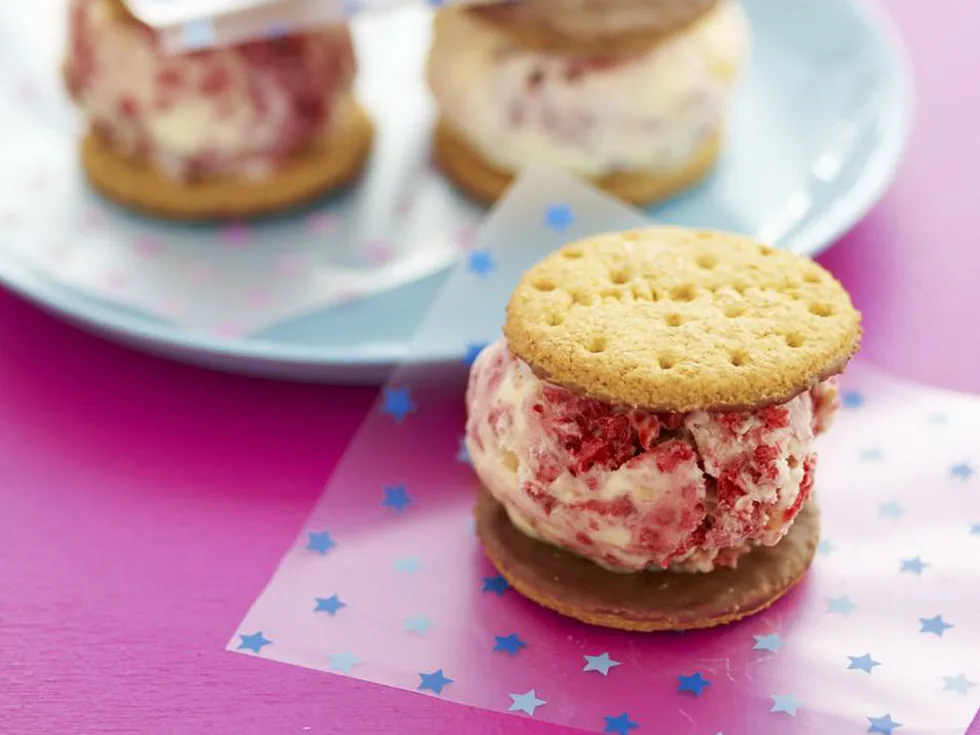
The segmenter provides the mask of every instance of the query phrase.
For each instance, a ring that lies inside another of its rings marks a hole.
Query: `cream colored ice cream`
[[[618,171],[672,169],[688,162],[722,123],[738,73],[748,52],[747,22],[737,0],[725,0],[692,27],[678,33],[640,56],[589,58],[544,53],[518,48],[506,34],[460,10],[445,10],[436,28],[428,65],[428,81],[443,119],[465,138],[484,159],[504,170],[517,171],[531,161],[556,166],[588,178]]]
[[[69,0],[69,41],[64,72],[68,87],[95,130],[124,155],[145,158],[173,178],[186,179],[213,174],[262,178],[272,173],[280,161],[324,136],[339,115],[349,113],[352,102],[349,92],[355,68],[350,36],[346,26],[306,34],[251,42],[240,46],[171,56],[162,53],[151,30],[127,14],[117,0]]]
[[[527,534],[575,552],[613,570],[626,572],[660,568],[703,573],[720,566],[735,566],[739,556],[758,544],[774,545],[783,537],[810,494],[816,457],[812,450],[814,436],[828,427],[839,406],[835,377],[785,403],[748,412],[664,414],[605,404],[542,381],[501,340],[485,349],[473,366],[468,389],[466,442],[475,470],[488,491],[504,506],[515,526]]]

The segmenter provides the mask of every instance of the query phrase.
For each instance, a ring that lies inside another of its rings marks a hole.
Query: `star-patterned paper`
[[[424,6],[415,3],[395,13],[380,15],[353,29],[359,53],[359,94],[378,126],[370,166],[355,188],[325,197],[303,209],[251,222],[182,225],[160,221],[128,212],[96,196],[85,183],[78,164],[76,112],[48,55],[25,54],[39,28],[58,28],[64,24],[62,3],[44,4],[21,14],[0,8],[0,155],[4,164],[0,200],[0,267],[24,269],[58,285],[220,339],[237,340],[316,309],[335,307],[341,310],[443,270],[466,252],[470,234],[487,211],[459,194],[430,164],[428,98],[418,78],[426,48],[424,42],[392,46],[388,38],[425,38],[431,20]],[[194,47],[212,45],[215,29],[209,20],[191,22],[184,30],[184,42]],[[212,1],[186,0],[195,7],[210,6]],[[20,92],[28,83],[33,92],[27,97]]]
[[[477,483],[461,442],[466,371],[476,352],[498,335],[470,330],[480,309],[494,309],[502,321],[504,303],[481,301],[481,292],[496,278],[512,283],[532,262],[570,238],[643,224],[645,219],[575,182],[531,172],[516,186],[476,238],[471,254],[456,270],[418,330],[416,350],[438,335],[458,334],[459,363],[422,368],[410,362],[396,371],[353,441],[314,511],[275,575],[229,640],[229,650],[390,685],[449,700],[597,732],[640,735],[661,733],[783,735],[878,732],[902,735],[961,735],[980,703],[980,482],[972,470],[980,464],[980,400],[904,383],[857,362],[844,378],[844,404],[837,426],[819,442],[817,485],[825,530],[811,573],[798,588],[767,611],[731,626],[681,634],[630,634],[594,628],[561,618],[520,597],[487,561],[474,537],[472,510]]]

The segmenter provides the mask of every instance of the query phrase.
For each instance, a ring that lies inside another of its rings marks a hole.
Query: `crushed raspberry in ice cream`
[[[249,42],[235,47],[201,51],[168,57],[159,48],[152,30],[122,13],[112,0],[69,0],[69,38],[64,72],[67,89],[88,116],[92,129],[127,155],[147,159],[174,178],[191,179],[211,174],[261,177],[270,174],[281,161],[322,137],[347,100],[355,69],[351,37],[344,26],[307,34]]]
[[[540,380],[501,340],[483,351],[472,368],[467,397],[468,416],[466,438],[473,464],[484,485],[507,510],[514,524],[527,534],[571,550],[619,572],[663,567],[681,571],[707,571],[720,566],[735,566],[739,556],[758,544],[773,545],[783,537],[811,493],[816,457],[811,448],[813,437],[828,426],[837,408],[835,379],[828,380],[785,404],[744,412],[657,413],[597,401]]]

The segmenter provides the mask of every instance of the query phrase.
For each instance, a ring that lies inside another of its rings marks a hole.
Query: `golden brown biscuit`
[[[819,537],[819,513],[813,501],[803,508],[786,536],[775,547],[760,546],[741,558],[736,569],[719,569],[706,574],[661,572],[623,574],[607,571],[588,560],[526,536],[512,525],[503,507],[483,489],[476,508],[476,531],[491,562],[518,593],[545,607],[589,624],[634,631],[661,631],[706,628],[729,623],[762,611],[788,592],[800,581],[812,563]]]
[[[604,175],[591,181],[594,186],[627,203],[646,206],[667,199],[697,184],[709,174],[715,165],[721,149],[722,135],[720,131],[707,139],[695,156],[681,168],[662,171],[617,172]],[[485,203],[494,203],[514,181],[514,175],[495,167],[483,158],[442,119],[435,128],[433,156],[437,165],[464,192]]]
[[[227,218],[245,218],[279,211],[309,202],[331,190],[353,182],[360,174],[369,156],[373,137],[373,124],[365,111],[356,103],[352,103],[347,116],[316,146],[296,154],[294,159],[266,179],[259,181],[230,178],[218,178],[192,182],[178,181],[165,175],[146,162],[120,156],[96,134],[89,132],[81,141],[82,164],[90,183],[109,199],[144,212],[169,219],[188,220]]]
[[[659,411],[746,410],[784,402],[843,369],[858,347],[861,334],[860,317],[843,287],[826,270],[807,258],[734,234],[653,226],[635,231],[608,234],[569,244],[545,258],[524,275],[509,301],[504,332],[511,349],[544,379],[601,400]]]
[[[473,6],[469,11],[474,17],[496,26],[525,48],[549,52],[606,56],[627,55],[644,51],[701,19],[717,5],[720,0],[519,0],[515,1]]]

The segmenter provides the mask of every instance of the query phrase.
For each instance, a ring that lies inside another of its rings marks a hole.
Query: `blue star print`
[[[710,686],[711,682],[705,679],[700,672],[687,676],[677,676],[679,683],[677,692],[690,692],[699,697],[705,688]]]
[[[383,491],[384,497],[382,501],[382,505],[393,509],[398,512],[402,512],[414,501],[408,493],[405,485],[398,485],[396,486],[384,486]]]
[[[970,534],[973,535],[980,536],[980,523],[971,524],[970,530]]]
[[[381,411],[384,414],[391,415],[395,422],[401,424],[406,415],[415,411],[417,407],[411,400],[409,388],[391,389],[384,389],[384,399]]]
[[[951,467],[950,472],[953,477],[963,479],[969,479],[974,472],[973,468],[966,463],[961,463]]]
[[[360,4],[359,0],[344,0],[344,9],[345,13],[348,17],[353,15],[360,11]]]
[[[631,720],[626,712],[616,716],[604,716],[605,726],[603,733],[612,733],[616,735],[627,735],[632,730],[636,729],[640,726]]]
[[[282,38],[288,34],[289,30],[287,26],[281,23],[271,23],[267,29],[267,37],[274,39],[278,39]]]
[[[900,571],[904,572],[908,571],[920,576],[922,573],[929,565],[922,561],[920,557],[916,557],[914,558],[901,560],[901,566]]]
[[[870,654],[865,654],[861,656],[848,656],[850,663],[847,670],[859,670],[864,671],[870,674],[873,668],[882,664],[873,659]]]
[[[845,391],[841,397],[842,406],[849,408],[860,408],[864,403],[864,398],[859,392],[853,391]]]
[[[968,693],[968,689],[978,685],[971,681],[962,673],[957,676],[953,677],[943,677],[944,681],[943,691],[953,691],[965,695]]]
[[[829,540],[822,540],[818,543],[816,551],[820,554],[823,555],[829,555],[836,549]]]
[[[467,270],[483,278],[495,269],[496,264],[488,250],[474,250],[469,254],[467,262]]]
[[[261,631],[251,634],[239,634],[241,641],[237,648],[239,650],[248,650],[256,653],[260,653],[263,647],[272,643],[272,641],[264,637]]]
[[[325,554],[333,548],[336,544],[329,532],[325,531],[313,532],[308,533],[308,542],[306,549],[322,554]]]
[[[346,607],[346,603],[342,602],[336,594],[326,598],[315,598],[316,606],[314,612],[325,612],[332,616],[334,616],[339,609]]]
[[[921,624],[920,633],[933,633],[939,637],[943,636],[945,630],[954,627],[952,624],[948,624],[943,620],[941,615],[937,615],[932,618],[919,618]]]
[[[402,558],[396,559],[394,567],[397,572],[412,574],[421,570],[422,566],[419,560],[414,557],[404,557]]]
[[[583,669],[584,672],[596,671],[606,677],[610,669],[621,664],[610,657],[609,652],[604,652],[597,656],[593,656],[585,655],[584,657],[587,663]]]
[[[495,636],[495,644],[493,650],[496,652],[504,652],[510,655],[514,655],[524,648],[527,644],[519,638],[517,633],[504,636]]]
[[[785,713],[795,717],[797,713],[798,708],[806,704],[798,699],[795,694],[783,695],[774,695],[769,696],[773,702],[770,712],[775,713]]]
[[[468,449],[465,442],[465,437],[461,436],[458,440],[459,443],[455,461],[465,464],[471,464],[471,460]]]
[[[352,668],[361,662],[348,652],[341,653],[333,654],[329,655],[329,666],[330,670],[339,670],[348,675]]]
[[[754,635],[755,643],[752,650],[763,650],[775,653],[781,648],[783,644],[781,638],[777,633],[765,635]]]
[[[574,219],[571,209],[567,204],[552,204],[547,207],[545,213],[545,223],[547,227],[560,234],[564,233],[571,225]]]
[[[882,458],[882,454],[880,450],[876,448],[870,448],[862,451],[860,457],[861,460],[866,461],[880,461]]]
[[[424,615],[407,618],[404,623],[404,630],[414,632],[424,636],[432,626],[431,621]]]
[[[488,345],[485,343],[471,343],[467,345],[464,361],[467,366],[472,366],[481,352]]]
[[[216,37],[216,33],[214,25],[212,21],[208,19],[200,19],[186,23],[183,28],[183,41],[188,50],[195,50],[205,48],[214,44]]]
[[[441,669],[431,673],[419,673],[421,681],[417,689],[421,691],[428,690],[440,695],[444,687],[454,682],[453,680],[446,677]]]
[[[827,613],[836,613],[848,616],[857,606],[846,596],[842,596],[835,598],[830,598],[828,602]]]
[[[902,515],[904,511],[901,505],[898,501],[890,501],[882,504],[880,507],[880,513],[883,517],[896,518]]]
[[[893,720],[889,713],[881,717],[868,717],[870,725],[867,733],[880,733],[883,735],[892,735],[894,729],[900,728],[902,724]]]
[[[547,702],[538,698],[534,689],[522,694],[510,693],[512,703],[508,711],[521,711],[533,717],[537,708],[547,703]]]
[[[492,592],[501,597],[508,588],[510,587],[502,575],[498,575],[493,577],[484,577],[482,591],[487,592]]]

